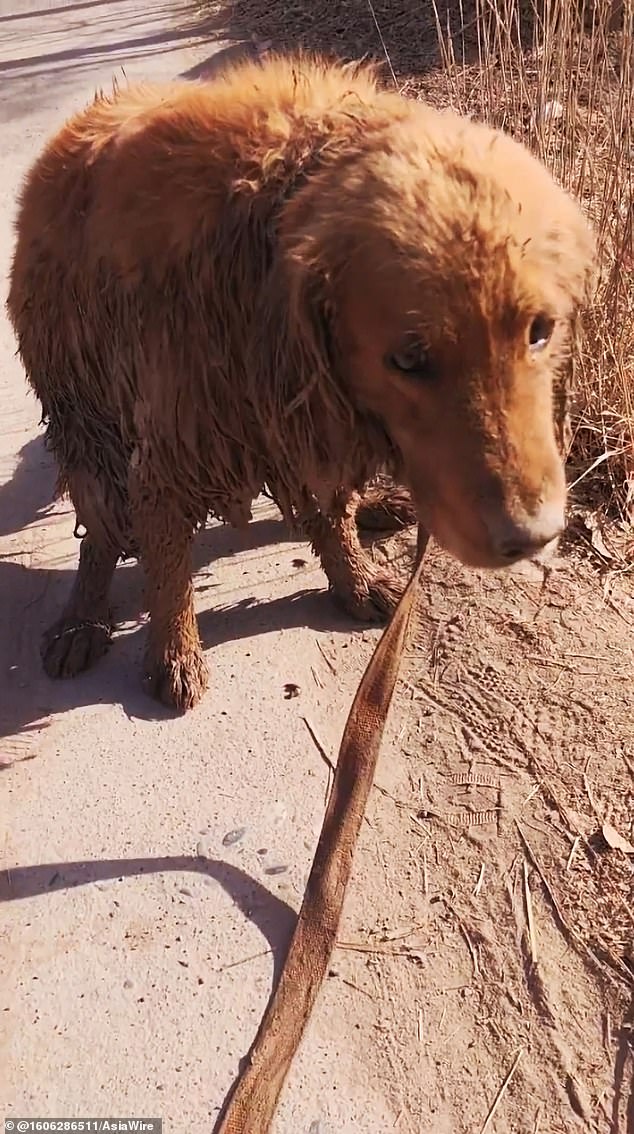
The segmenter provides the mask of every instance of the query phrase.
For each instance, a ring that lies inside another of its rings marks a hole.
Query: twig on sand
[[[328,767],[331,773],[335,773],[335,766],[318,737],[317,736],[315,730],[306,717],[301,717],[321,757]]]
[[[528,840],[520,823],[515,819],[516,826],[528,857],[541,879],[545,891],[555,915],[559,927],[566,939],[570,942],[581,952],[590,959],[593,965],[612,981],[618,976],[620,985],[624,983],[628,988],[632,988],[632,974],[621,958],[616,955],[610,950],[605,950],[609,960],[609,964],[598,955],[583,939],[566,917],[559,903],[540,863]]]
[[[327,803],[335,773],[335,766],[318,738],[314,729],[306,717],[301,717],[322,759],[326,764],[328,768],[328,774],[325,792],[325,803]]]
[[[472,894],[476,897],[479,897],[482,888],[485,872],[485,864],[484,861],[481,865],[479,875]]]
[[[571,848],[566,865],[566,873],[570,870],[572,863],[580,842],[580,836],[576,835],[574,839]]]
[[[527,921],[528,923],[529,939],[532,963],[537,964],[537,943],[532,903],[532,899],[529,882],[528,865],[524,859],[523,868],[524,891]]]
[[[480,970],[477,951],[462,920],[458,917],[458,923],[459,927],[468,947],[472,962],[475,978],[480,977]]]
[[[326,663],[333,675],[337,675],[337,670],[333,663],[326,653],[319,640],[320,639],[316,639],[316,643],[319,650]]]
[[[507,1075],[499,1089],[485,1121],[481,1129],[480,1134],[485,1134],[490,1128],[494,1117],[500,1103],[514,1075],[522,1055],[524,1049],[520,1049],[517,1054],[513,1063]]]
[[[369,944],[361,942],[349,942],[337,941],[336,948],[339,949],[377,955],[394,956],[401,956],[408,957],[414,960],[419,959],[420,951],[408,946],[403,947],[378,944]]]
[[[251,961],[270,954],[272,953],[271,947],[264,950],[232,962],[220,966],[214,971],[222,972],[242,965]]]

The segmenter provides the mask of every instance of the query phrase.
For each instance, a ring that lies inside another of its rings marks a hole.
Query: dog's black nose
[[[559,536],[564,529],[565,519],[563,509],[560,505],[544,505],[531,516],[527,515],[517,518],[504,514],[489,518],[488,526],[494,550],[502,562],[512,563],[535,555]]]

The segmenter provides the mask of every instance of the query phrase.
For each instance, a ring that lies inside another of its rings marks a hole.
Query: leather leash
[[[352,868],[353,856],[373,779],[385,724],[395,687],[421,572],[428,536],[419,529],[416,566],[411,578],[375,650],[359,686],[343,734],[332,788],[299,916],[282,971],[248,1055],[215,1129],[215,1134],[269,1134],[280,1093],[324,979],[335,944],[346,890]]]

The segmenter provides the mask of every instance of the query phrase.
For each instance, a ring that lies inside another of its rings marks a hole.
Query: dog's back
[[[178,83],[115,89],[111,96],[99,95],[91,105],[68,121],[33,166],[24,188],[17,223],[18,239],[9,304],[12,315],[19,313],[21,284],[36,248],[39,266],[48,254],[63,266],[80,257],[84,274],[103,257],[125,274],[141,263],[159,273],[172,257],[186,254],[216,222],[228,194],[252,182],[253,195],[277,197],[321,145],[342,145],[353,130],[355,115],[382,126],[408,114],[408,105],[395,95],[378,91],[369,73],[348,74],[343,68],[328,68],[306,61],[300,64],[278,59],[263,67],[255,62],[244,62],[205,84]]]

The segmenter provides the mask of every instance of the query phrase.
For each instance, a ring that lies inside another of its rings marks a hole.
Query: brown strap
[[[370,661],[358,689],[343,734],[332,790],[298,920],[279,981],[267,1008],[243,1069],[215,1130],[217,1134],[268,1134],[281,1091],[325,976],[336,941],[346,888],[351,873],[353,856],[372,783],[387,715],[395,688],[422,565],[427,539],[419,532],[418,559],[414,573]]]

